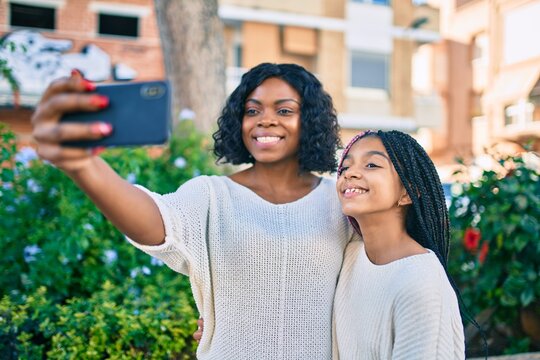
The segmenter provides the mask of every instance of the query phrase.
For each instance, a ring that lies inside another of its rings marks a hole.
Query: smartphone
[[[62,145],[80,147],[123,146],[154,145],[163,144],[169,139],[171,125],[170,92],[168,81],[150,81],[148,82],[138,82],[107,84],[97,86],[95,93],[107,96],[109,100],[109,107],[97,112],[82,112],[66,114],[60,121],[65,122],[94,122],[98,121],[109,123],[114,127],[111,135],[99,140],[64,142]]]

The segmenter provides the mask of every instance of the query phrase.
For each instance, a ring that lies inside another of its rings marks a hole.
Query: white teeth
[[[273,137],[268,136],[264,137],[257,137],[256,140],[261,143],[267,143],[276,142],[280,140],[280,138],[278,137]]]
[[[367,190],[356,188],[348,188],[347,190],[346,188],[344,192],[345,194],[350,193],[356,193],[363,194],[368,192]]]

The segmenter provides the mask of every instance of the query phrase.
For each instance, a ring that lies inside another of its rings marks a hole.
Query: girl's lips
[[[354,198],[360,196],[367,194],[369,191],[364,189],[358,188],[348,188],[343,191],[342,190],[342,194],[343,198],[348,199]]]

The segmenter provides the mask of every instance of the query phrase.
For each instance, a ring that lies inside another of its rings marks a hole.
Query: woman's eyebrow
[[[284,99],[280,99],[274,102],[276,103],[273,103],[277,105],[282,103],[291,101],[297,103],[299,106],[300,104],[301,103],[297,100],[292,98],[288,98]]]
[[[245,103],[247,104],[248,103],[252,102],[258,105],[262,105],[262,104],[259,100],[252,98],[248,98],[250,99],[247,99]]]
[[[298,100],[291,98],[286,98],[284,99],[279,99],[274,102],[275,105],[278,105],[282,103],[291,101],[297,103],[298,105],[302,105],[301,104]],[[250,98],[246,100],[246,104],[252,102],[250,103],[254,103],[258,105],[262,105],[262,102],[254,98]]]

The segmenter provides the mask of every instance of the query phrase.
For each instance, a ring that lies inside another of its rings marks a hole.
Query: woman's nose
[[[275,124],[276,122],[275,118],[273,117],[271,113],[267,112],[264,112],[260,117],[258,122],[257,124],[258,126],[267,127]]]

